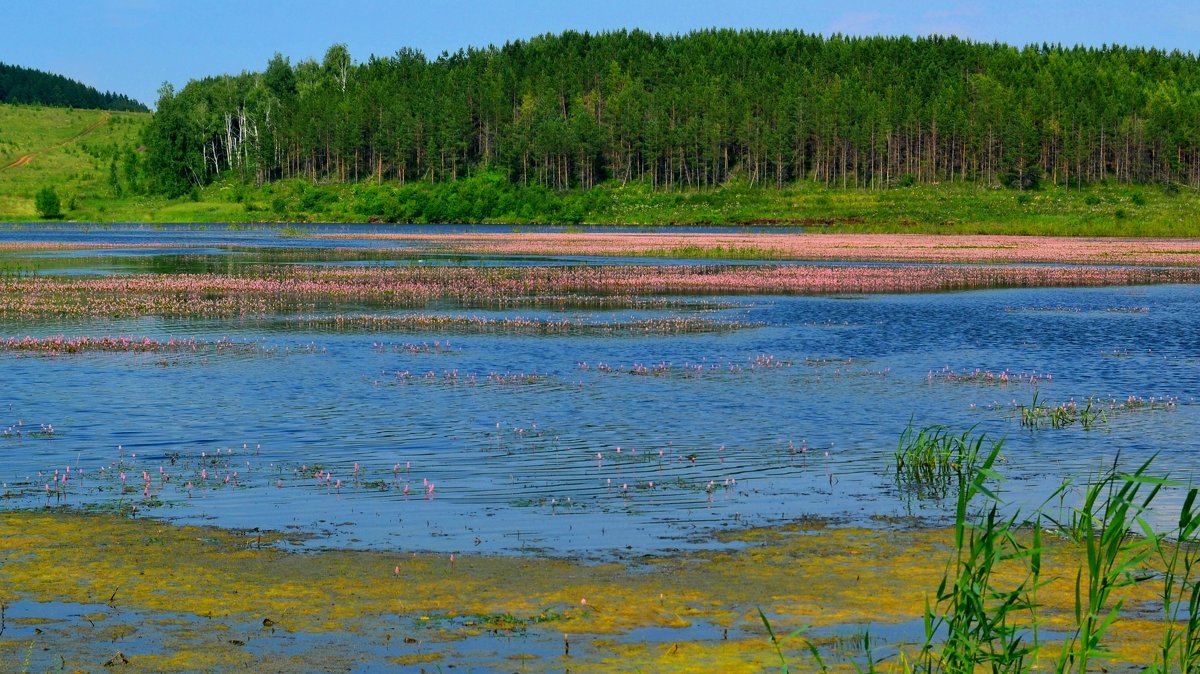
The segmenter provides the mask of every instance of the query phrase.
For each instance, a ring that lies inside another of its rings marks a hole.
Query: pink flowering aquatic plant
[[[252,342],[236,342],[227,338],[218,340],[200,340],[189,338],[159,340],[148,337],[138,338],[122,336],[73,336],[57,335],[39,338],[30,336],[0,339],[0,351],[11,352],[43,353],[48,355],[71,354],[90,352],[165,353],[190,353],[235,351],[244,352],[256,352],[262,350],[259,344]]]
[[[613,307],[642,305],[644,296],[768,294],[893,293],[931,292],[979,288],[1099,286],[1200,282],[1199,268],[1036,266],[770,266],[674,265],[486,268],[466,267],[437,267],[255,268],[241,275],[191,274],[81,278],[21,277],[0,279],[0,315],[22,318],[45,316],[113,316],[248,317],[312,311],[344,302],[383,307],[422,307],[438,301],[486,307],[599,305]]]
[[[1078,238],[994,235],[962,235],[747,233],[734,231],[723,233],[557,232],[425,234],[398,233],[324,234],[319,237],[333,240],[364,239],[419,244],[403,250],[495,255],[548,255],[741,259],[947,263],[1042,263],[1161,266],[1170,265],[1195,266],[1200,259],[1200,241],[1183,239]]]

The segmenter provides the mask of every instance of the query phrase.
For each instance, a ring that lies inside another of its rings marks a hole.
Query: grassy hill
[[[75,211],[86,210],[116,196],[110,184],[110,165],[115,158],[120,164],[122,151],[136,152],[141,131],[151,118],[149,113],[121,112],[0,104],[0,220],[35,220],[34,195],[42,186],[53,186],[59,193],[69,219],[78,219]]]

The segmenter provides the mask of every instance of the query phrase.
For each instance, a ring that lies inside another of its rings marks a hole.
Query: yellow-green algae
[[[23,600],[111,606],[164,619],[138,629],[165,633],[157,639],[164,651],[130,658],[129,671],[229,669],[303,671],[316,664],[305,656],[274,657],[241,649],[244,640],[270,634],[357,638],[388,645],[392,663],[455,659],[455,642],[489,632],[519,630],[540,639],[570,641],[541,648],[556,656],[521,662],[526,670],[562,669],[562,658],[587,666],[587,671],[755,671],[778,662],[756,612],[761,607],[782,634],[800,626],[826,627],[892,624],[918,621],[951,556],[952,531],[937,529],[900,530],[827,527],[819,523],[749,530],[724,538],[741,549],[692,553],[628,563],[585,564],[567,560],[506,556],[459,556],[363,551],[288,552],[275,547],[282,535],[246,536],[238,532],[71,511],[5,512],[0,517],[0,602]],[[1038,590],[1041,626],[1050,631],[1073,627],[1074,578],[1081,552],[1068,542],[1048,540],[1042,576],[1051,580]],[[1161,636],[1162,624],[1141,614],[1117,621],[1110,640],[1119,662],[1148,663]],[[89,661],[64,665],[93,667],[117,651],[59,642],[48,647]],[[1151,581],[1122,590],[1129,604],[1152,606],[1161,587]],[[641,643],[620,637],[644,627],[679,629],[680,638]],[[27,642],[0,641],[0,660],[11,663],[23,656]],[[104,627],[105,639],[115,645],[128,636],[122,623]],[[798,666],[806,657],[798,640],[785,651]],[[200,624],[171,624],[181,614],[204,619]],[[104,617],[88,607],[86,620],[99,623]],[[354,653],[340,653],[337,657],[353,664]],[[1020,569],[1005,570],[1015,580]],[[70,640],[66,630],[55,639]]]

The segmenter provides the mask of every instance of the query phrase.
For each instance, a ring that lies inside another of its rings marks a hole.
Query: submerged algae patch
[[[950,558],[952,531],[839,528],[813,523],[740,532],[740,550],[698,553],[626,563],[585,564],[559,559],[341,551],[290,553],[274,547],[276,535],[253,538],[231,531],[60,510],[3,513],[0,524],[0,601],[73,606],[71,622],[38,636],[78,666],[96,666],[119,650],[140,670],[173,671],[202,666],[302,671],[315,665],[305,654],[314,644],[337,645],[347,662],[416,663],[428,658],[477,666],[535,652],[540,659],[523,661],[531,671],[542,670],[564,656],[598,671],[624,671],[635,665],[649,671],[684,670],[698,658],[721,665],[723,671],[754,670],[777,661],[757,612],[761,607],[782,635],[800,626],[858,629],[867,624],[904,624],[919,619]],[[1065,628],[1071,615],[1078,551],[1064,541],[1048,541],[1044,576],[1052,579],[1038,591],[1047,630]],[[1145,661],[1155,642],[1153,625],[1116,623],[1114,650],[1126,661]],[[1128,601],[1149,604],[1158,589],[1149,583],[1126,589]],[[797,640],[787,651],[799,663],[805,656]],[[123,615],[140,616],[133,631]],[[827,651],[837,661],[836,643]]]

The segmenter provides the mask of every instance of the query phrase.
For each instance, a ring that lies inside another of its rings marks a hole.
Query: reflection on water
[[[1132,463],[1158,453],[1156,471],[1188,481],[1200,466],[1193,439],[1200,434],[1200,316],[1196,286],[993,291],[933,295],[703,298],[707,303],[622,311],[620,320],[673,316],[738,321],[751,327],[712,333],[633,335],[338,331],[285,322],[197,321],[158,319],[30,322],[0,319],[3,336],[122,335],[254,343],[257,348],[171,353],[0,354],[0,478],[5,484],[0,509],[56,505],[140,510],[164,518],[317,533],[314,545],[577,554],[644,554],[712,544],[711,531],[817,515],[860,523],[909,514],[946,517],[947,504],[902,498],[889,470],[898,437],[908,424],[940,423],[1005,439],[1002,494],[1024,509],[1034,507],[1064,479],[1095,475],[1117,455]],[[1030,403],[1035,389],[1015,375],[1037,373],[1042,400],[1168,398],[1178,404],[1114,415],[1100,429],[1021,429],[1014,407]],[[944,369],[1013,373],[1011,383],[929,376]],[[545,317],[586,322],[614,320],[593,310],[564,308]]]

